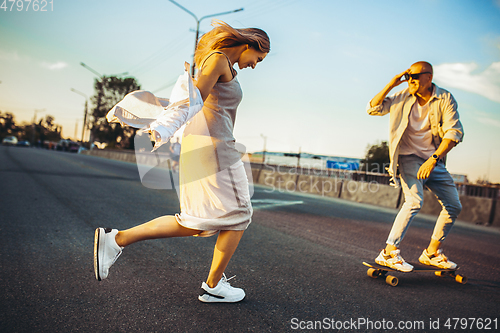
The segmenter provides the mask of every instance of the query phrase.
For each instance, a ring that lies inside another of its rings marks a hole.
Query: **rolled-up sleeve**
[[[371,107],[371,101],[369,101],[366,107],[367,112],[369,115],[376,116],[383,116],[389,113],[392,102],[392,98],[391,97],[387,97],[383,100],[382,104]]]
[[[449,139],[457,143],[461,142],[463,140],[464,132],[463,127],[459,119],[458,105],[454,97],[450,94],[446,101],[447,105],[443,110],[442,118],[443,122],[442,123],[443,139]]]
[[[369,115],[380,115],[380,110],[384,108],[383,107],[382,105],[378,105],[374,107],[371,106],[371,101],[370,101],[367,103],[366,110]]]

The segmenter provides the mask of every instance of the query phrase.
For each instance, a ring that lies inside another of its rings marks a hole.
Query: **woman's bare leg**
[[[124,247],[139,241],[162,238],[183,237],[192,236],[200,233],[202,230],[189,229],[179,224],[174,216],[162,216],[145,223],[129,229],[121,231],[119,231],[115,238],[116,241],[119,246]]]
[[[222,230],[219,234],[214,250],[213,258],[211,267],[210,272],[207,279],[207,284],[210,288],[214,288],[220,280],[229,262],[237,247],[242,236],[244,231]]]

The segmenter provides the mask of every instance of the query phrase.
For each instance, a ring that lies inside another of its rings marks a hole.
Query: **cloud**
[[[494,126],[500,128],[500,121],[496,119],[489,118],[483,117],[479,118],[476,118],[478,119],[476,120],[485,125]]]
[[[44,62],[40,62],[39,60],[33,59],[25,55],[21,54],[21,55],[16,51],[9,51],[0,49],[0,61],[5,62],[11,62],[38,63],[42,67],[51,70],[60,70],[69,67],[67,63],[60,61],[54,63]]]
[[[64,62],[49,63],[43,62],[41,66],[50,70],[59,70],[64,68],[68,66],[68,64]]]
[[[43,62],[42,62],[41,66],[50,70],[59,70],[64,68],[68,66],[68,64],[64,62],[49,63]]]
[[[434,66],[434,77],[444,88],[451,87],[460,89],[478,94],[496,102],[500,102],[500,62],[494,62],[481,73],[473,73],[479,67],[474,63],[463,63],[443,64]]]
[[[3,61],[18,61],[21,59],[17,51],[10,51],[0,50],[0,60]]]

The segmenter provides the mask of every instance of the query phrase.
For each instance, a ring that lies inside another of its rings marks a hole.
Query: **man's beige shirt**
[[[389,97],[386,97],[381,105],[372,107],[368,102],[367,111],[369,115],[382,116],[390,113],[389,140],[389,147],[390,165],[388,171],[391,177],[392,186],[399,187],[399,180],[395,178],[398,162],[399,148],[402,136],[408,125],[410,112],[413,105],[417,100],[415,96],[410,94],[407,88]],[[436,147],[439,147],[443,139],[449,139],[458,143],[462,141],[464,133],[457,109],[458,105],[451,93],[446,90],[441,88],[434,84],[434,89],[433,94],[428,102],[429,106],[429,119],[431,126],[431,130],[433,141]]]

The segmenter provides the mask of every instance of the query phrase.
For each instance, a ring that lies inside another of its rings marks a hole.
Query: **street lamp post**
[[[77,141],[77,128],[79,120],[78,118],[75,123],[75,128],[74,137]]]
[[[208,15],[204,16],[199,19],[198,20],[197,16],[187,9],[173,0],[168,0],[189,14],[194,17],[197,23],[195,42],[194,52],[196,52],[197,44],[198,43],[199,31],[200,22],[204,19],[211,17],[217,16],[224,15],[237,12],[244,10],[244,8],[240,8],[235,10]],[[193,55],[193,61],[191,69],[191,75],[194,76],[195,72],[195,68],[194,53]]]
[[[89,66],[82,62],[80,62],[80,65],[93,73],[97,76],[99,77],[100,81],[102,81],[103,75],[98,72]],[[124,72],[122,73],[111,75],[109,76],[117,76],[115,77],[123,76],[128,74],[128,72]]]
[[[88,96],[81,92],[73,88],[70,90],[84,97],[85,99],[85,107],[83,124],[82,133],[82,138],[81,140],[83,145],[84,141],[85,131],[87,124],[88,106]]]
[[[264,136],[263,134],[259,135],[262,137],[264,141],[263,154],[263,162],[261,163],[265,164],[266,150],[266,148],[267,136]]]
[[[82,66],[93,73],[101,79],[102,77],[102,75],[90,67],[85,64],[86,63],[80,62],[81,67]]]

